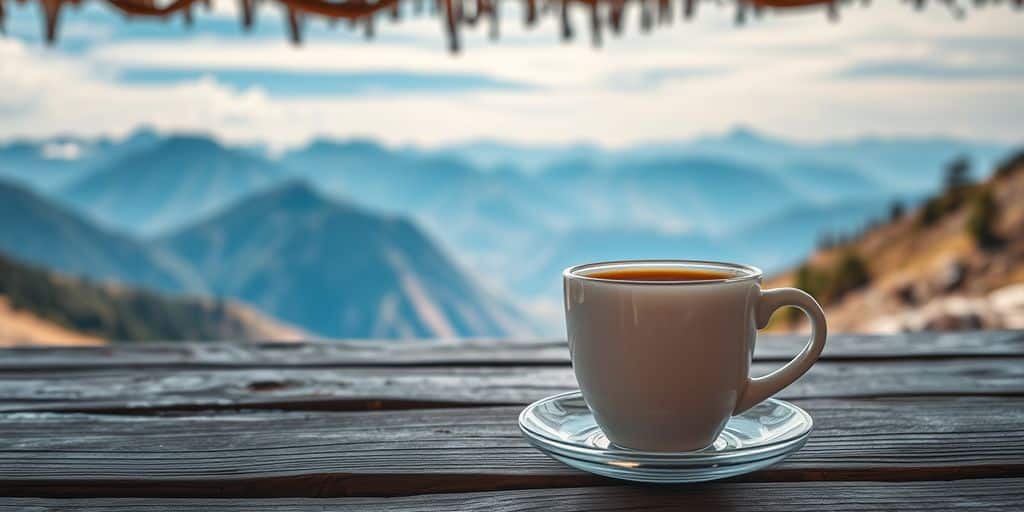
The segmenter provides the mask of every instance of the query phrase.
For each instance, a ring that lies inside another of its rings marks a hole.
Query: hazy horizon
[[[816,138],[802,138],[776,134],[762,128],[740,123],[718,130],[671,138],[655,138],[631,141],[621,144],[607,144],[595,139],[573,139],[555,142],[520,141],[494,136],[482,136],[430,143],[403,141],[394,142],[368,134],[313,134],[308,138],[294,144],[271,148],[267,141],[258,139],[232,140],[212,131],[197,129],[164,129],[142,122],[126,130],[109,133],[83,134],[59,131],[48,134],[29,134],[13,133],[0,135],[0,146],[22,143],[42,143],[65,139],[79,139],[83,141],[107,140],[121,142],[134,135],[150,132],[163,137],[204,137],[230,148],[268,149],[267,157],[279,158],[284,152],[301,149],[317,142],[343,143],[368,142],[393,150],[412,150],[439,151],[469,146],[489,144],[536,149],[594,148],[613,152],[679,143],[691,144],[707,140],[723,140],[739,135],[752,135],[757,138],[793,146],[808,147],[869,141],[925,142],[950,141],[998,146],[1008,149],[1024,144],[1024,136],[1008,139],[962,136],[943,132],[895,134],[868,132],[843,136]]]

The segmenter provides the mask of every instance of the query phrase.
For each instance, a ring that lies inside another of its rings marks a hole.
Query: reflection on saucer
[[[531,404],[519,416],[519,428],[533,445],[550,456],[570,466],[604,476],[634,481],[672,483],[707,481],[744,474],[775,464],[800,449],[805,443],[813,425],[810,415],[799,407],[779,399],[770,399],[729,420],[723,432],[711,446],[691,452],[643,452],[620,447],[610,443],[595,421],[580,392],[575,391],[546,398]]]

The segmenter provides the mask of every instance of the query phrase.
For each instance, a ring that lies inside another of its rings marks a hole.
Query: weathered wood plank
[[[564,341],[507,341],[481,340],[456,342],[388,342],[276,343],[254,344],[232,343],[181,343],[123,344],[104,347],[52,348],[20,348],[0,350],[0,369],[15,371],[35,371],[65,368],[150,368],[159,367],[230,368],[331,367],[379,365],[392,366],[464,365],[487,366],[568,365],[568,351]],[[822,358],[834,360],[891,358],[931,358],[954,357],[1024,356],[1024,331],[988,331],[967,333],[914,333],[886,336],[838,334],[831,337]],[[763,336],[755,354],[758,359],[766,361],[786,361],[798,351],[804,340],[801,336]]]
[[[13,496],[313,497],[410,495],[424,493],[609,485],[612,481],[570,469],[531,448],[519,434],[515,423],[519,407],[362,412],[257,412],[195,416],[132,416],[38,413],[0,414],[0,495]],[[780,465],[741,478],[745,481],[796,481],[851,480],[896,481],[1024,476],[1024,398],[934,398],[926,399],[810,400],[800,402],[815,418],[816,428],[805,448]]]
[[[12,498],[0,503],[0,511],[51,512],[71,509],[86,512],[112,512],[141,510],[177,512],[184,510],[198,510],[212,512],[246,512],[254,510],[273,510],[279,512],[339,512],[372,510],[386,512],[425,510],[455,510],[468,512],[585,511],[636,510],[640,511],[723,510],[738,512],[754,512],[812,510],[846,511],[853,510],[884,510],[921,511],[950,510],[1019,511],[1024,499],[1024,478],[962,480],[947,482],[912,482],[892,483],[870,482],[744,483],[715,483],[674,487],[624,486],[593,488],[544,489],[448,494],[430,494],[404,497],[311,499],[307,498],[249,499],[141,499],[135,498],[73,499]]]
[[[301,410],[350,410],[521,404],[578,387],[569,367],[432,367],[383,367],[324,369],[319,368],[192,370],[180,369],[116,370],[112,369],[51,371],[43,373],[0,372],[0,411],[74,411],[143,413],[160,411],[251,408]],[[912,360],[913,361],[819,362],[810,372],[779,395],[784,398],[866,397],[925,395],[1024,395],[1024,358]],[[777,367],[779,363],[755,363],[754,374],[763,374]]]

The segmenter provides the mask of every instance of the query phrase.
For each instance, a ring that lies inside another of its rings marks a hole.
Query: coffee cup
[[[825,345],[827,329],[825,316],[819,304],[807,293],[794,288],[762,289],[762,272],[755,267],[729,263],[677,260],[640,260],[586,264],[566,269],[563,273],[565,314],[572,365],[584,399],[608,440],[621,447],[645,451],[692,451],[712,445],[730,419],[777,393],[803,375],[817,360]],[[749,372],[758,330],[765,327],[776,310],[785,306],[797,307],[810,318],[811,334],[806,346],[788,363],[764,377],[750,377]]]

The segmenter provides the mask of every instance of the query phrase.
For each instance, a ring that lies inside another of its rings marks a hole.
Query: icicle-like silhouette
[[[424,1],[430,5],[428,15],[435,15],[443,11],[443,30],[447,35],[449,51],[456,53],[461,49],[460,27],[464,25],[473,27],[486,18],[490,38],[497,39],[500,32],[500,0],[265,0],[285,6],[285,20],[288,37],[294,44],[302,44],[304,19],[311,16],[325,17],[333,28],[339,20],[347,20],[349,27],[362,26],[367,38],[373,38],[375,33],[375,14],[385,12],[392,21],[399,21],[405,14],[424,15]],[[522,2],[524,12],[523,23],[528,27],[534,26],[542,16],[558,16],[560,38],[566,41],[574,39],[573,13],[577,7],[587,9],[592,46],[601,47],[603,27],[608,27],[614,35],[622,35],[627,10],[635,8],[639,30],[645,33],[672,23],[675,13],[672,0],[505,0]],[[158,0],[95,0],[105,2],[129,17],[151,17],[166,18],[180,13],[187,27],[193,24],[193,4],[199,2],[210,10],[210,0],[170,0],[157,3]],[[838,21],[841,4],[851,4],[854,0],[732,0],[736,8],[734,20],[737,25],[748,23],[750,13],[757,19],[768,9],[803,8],[813,6],[822,8],[831,22]],[[79,5],[83,0],[35,0],[42,12],[44,37],[48,44],[56,42],[61,9],[66,4]],[[239,0],[241,25],[248,32],[254,25],[259,0]],[[698,0],[679,0],[679,18],[688,20],[696,16]],[[967,14],[960,0],[935,0],[958,18]],[[5,9],[4,0],[0,0],[0,33],[4,33]],[[911,0],[912,8],[923,9],[928,0]],[[974,7],[983,7],[988,3],[984,0],[971,0]],[[1024,0],[1011,0],[1018,11],[1024,4]],[[410,1],[413,9],[403,9],[401,2]]]

